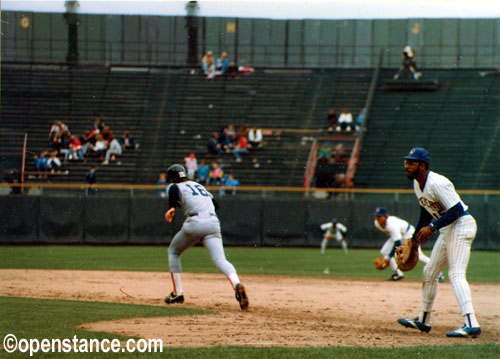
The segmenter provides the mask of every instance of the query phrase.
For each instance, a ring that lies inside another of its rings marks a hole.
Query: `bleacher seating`
[[[484,77],[476,70],[424,70],[424,78],[438,80],[440,85],[436,92],[397,91],[388,91],[381,88],[384,81],[392,78],[393,71],[383,70],[381,76],[373,104],[355,181],[356,187],[387,188],[409,188],[410,184],[404,173],[402,157],[414,146],[426,147],[431,153],[431,168],[453,180],[456,187],[460,189],[498,189],[500,185],[500,167],[498,154],[500,129],[500,110],[499,106],[500,78],[496,76]]]
[[[19,162],[23,132],[29,133],[27,170],[32,171],[32,155],[49,148],[48,132],[53,120],[63,120],[74,134],[80,134],[90,127],[95,116],[100,115],[117,137],[128,129],[141,145],[138,150],[125,152],[118,162],[103,167],[93,157],[84,162],[68,162],[69,175],[49,176],[48,181],[82,183],[91,164],[99,164],[98,183],[154,184],[159,174],[172,163],[181,162],[192,151],[199,159],[213,160],[206,152],[206,143],[211,133],[232,122],[236,128],[243,122],[249,128],[255,124],[266,130],[263,147],[244,155],[242,163],[234,162],[232,154],[223,154],[222,163],[225,172],[233,172],[242,185],[301,186],[313,137],[325,136],[327,107],[336,107],[338,114],[343,107],[350,107],[355,118],[365,103],[373,71],[369,69],[303,70],[292,71],[260,70],[239,78],[221,77],[209,83],[204,77],[187,69],[77,68],[5,65],[2,69],[2,132],[0,143],[2,158],[2,170]],[[500,184],[498,153],[500,133],[498,95],[500,89],[499,77],[479,75],[477,70],[425,70],[424,75],[427,80],[439,80],[439,90],[431,92],[385,90],[382,83],[392,78],[394,70],[382,70],[371,111],[355,182],[355,187],[401,188],[410,187],[402,168],[402,157],[414,144],[430,149],[433,168],[453,179],[458,188],[498,188]],[[253,167],[252,158],[258,159],[259,168]],[[34,175],[32,181],[40,180]]]

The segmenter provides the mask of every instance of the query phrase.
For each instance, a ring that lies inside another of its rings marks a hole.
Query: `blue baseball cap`
[[[333,218],[331,221],[331,223],[334,223],[335,224],[339,222],[337,218]]]
[[[407,156],[406,156],[402,158],[407,159],[419,161],[429,164],[430,156],[428,151],[423,148],[417,147],[413,147],[409,152]]]
[[[382,216],[387,215],[387,210],[383,207],[377,207],[373,213],[374,216]]]

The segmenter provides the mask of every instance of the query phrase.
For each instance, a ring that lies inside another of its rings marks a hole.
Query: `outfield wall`
[[[167,244],[182,224],[184,218],[178,214],[171,224],[164,222],[164,214],[167,208],[167,200],[154,197],[63,197],[11,195],[0,197],[1,224],[0,231],[0,244]],[[225,245],[264,246],[319,246],[322,235],[319,225],[336,217],[350,229],[346,236],[351,247],[380,248],[386,239],[385,235],[374,228],[372,213],[375,207],[381,205],[380,201],[372,200],[256,199],[233,197],[221,197],[218,214],[221,221]],[[478,233],[472,248],[487,250],[500,250],[500,203],[484,201],[480,198],[466,200],[471,212],[478,223]],[[415,224],[418,220],[420,209],[415,201],[393,201],[382,202],[390,213],[406,219]],[[434,241],[430,241],[424,247],[430,247]]]

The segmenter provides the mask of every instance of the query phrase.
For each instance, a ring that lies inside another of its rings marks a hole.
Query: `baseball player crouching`
[[[165,214],[166,221],[170,223],[173,219],[176,207],[180,208],[186,217],[181,229],[174,237],[170,244],[168,251],[169,264],[173,285],[173,291],[165,300],[166,304],[183,303],[184,299],[181,276],[181,266],[180,255],[187,249],[201,241],[209,252],[212,260],[219,270],[225,274],[230,281],[235,292],[235,296],[242,310],[248,309],[249,301],[244,287],[240,282],[238,275],[233,265],[226,259],[224,251],[219,220],[215,212],[218,207],[216,200],[202,185],[189,179],[185,168],[179,164],[174,164],[167,169],[167,182],[171,184],[167,189],[169,208]]]
[[[331,222],[325,223],[320,226],[321,230],[324,231],[323,239],[321,243],[321,254],[324,254],[326,248],[328,244],[328,241],[334,239],[341,243],[344,252],[346,255],[348,251],[347,248],[347,244],[343,236],[347,231],[346,226],[341,223],[334,217]]]
[[[447,337],[475,337],[481,334],[481,329],[476,317],[472,302],[470,288],[466,278],[466,272],[470,256],[471,246],[476,234],[477,226],[475,219],[468,213],[468,206],[463,203],[453,184],[448,178],[429,170],[430,154],[424,148],[414,147],[404,158],[404,165],[407,178],[413,181],[414,191],[421,207],[420,219],[417,226],[415,239],[420,243],[426,241],[434,232],[439,231],[439,235],[433,247],[429,263],[425,265],[423,272],[422,301],[421,309],[418,317],[412,319],[404,318],[398,319],[398,324],[425,332],[431,331],[431,314],[435,298],[437,294],[437,279],[440,272],[448,265],[449,269],[449,279],[462,314],[464,322],[463,326],[453,331],[447,333]]]
[[[395,216],[390,216],[384,207],[377,207],[373,214],[375,218],[374,224],[377,229],[389,236],[389,238],[384,244],[381,250],[382,257],[389,261],[390,266],[394,273],[388,280],[396,281],[404,278],[404,276],[401,270],[398,269],[394,256],[396,248],[406,241],[412,238],[415,228],[405,220]],[[430,259],[424,254],[419,246],[418,250],[419,260],[426,265]],[[439,278],[440,283],[444,280],[442,273],[440,273]]]

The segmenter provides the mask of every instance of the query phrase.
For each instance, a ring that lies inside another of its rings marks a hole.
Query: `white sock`
[[[178,295],[183,294],[182,282],[181,277],[181,273],[171,273],[172,283],[173,281],[173,286],[174,290],[173,291],[175,295]]]
[[[238,277],[237,273],[230,273],[228,276],[229,279],[233,287],[233,289],[235,289],[237,284],[241,283],[240,282],[239,275]]]
[[[321,253],[323,254],[325,251],[328,241],[327,239],[323,239],[321,243]]]
[[[478,322],[474,313],[469,313],[465,315],[464,316],[464,324],[468,327],[480,327],[479,323]]]
[[[347,254],[348,250],[347,249],[347,243],[343,240],[342,239],[341,244],[342,246],[345,254]]]

